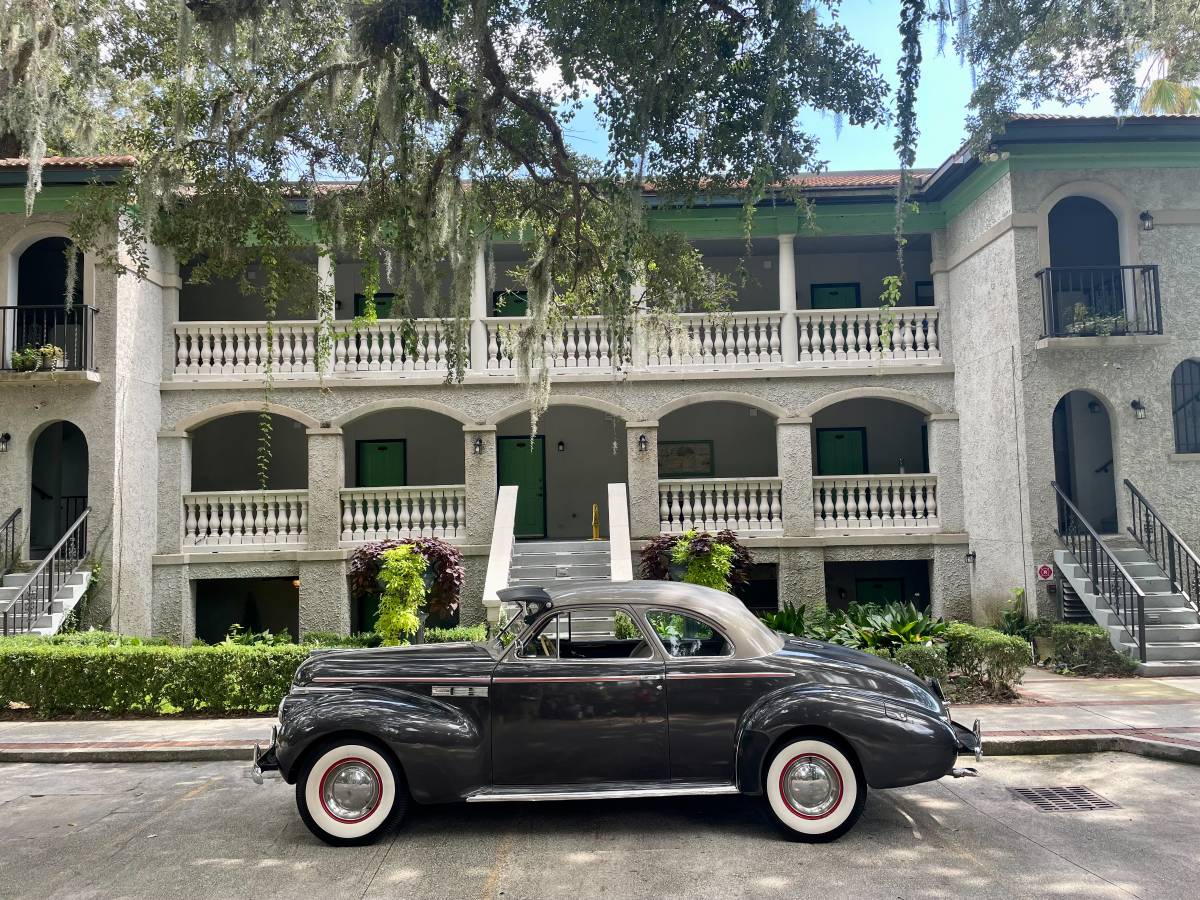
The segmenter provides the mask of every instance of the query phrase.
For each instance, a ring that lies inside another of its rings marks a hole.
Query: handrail
[[[610,552],[610,581],[620,582],[633,580],[633,570],[631,552],[629,514],[626,485],[622,483],[609,483],[608,489],[609,538]]]
[[[1058,509],[1058,536],[1087,572],[1096,594],[1104,598],[1108,606],[1137,645],[1139,658],[1144,663],[1147,659],[1145,621],[1145,593],[1056,481],[1051,481],[1051,487],[1055,490]]]
[[[0,526],[0,578],[10,573],[14,568],[19,557],[19,540],[18,523],[23,509],[17,507]]]
[[[486,608],[489,625],[494,626],[499,622],[500,602],[497,591],[508,586],[509,573],[514,546],[514,532],[518,485],[503,485],[498,491],[483,594],[483,604]]]
[[[36,567],[25,584],[0,615],[0,633],[4,636],[31,631],[35,623],[52,605],[67,578],[77,570],[78,564],[86,555],[86,521],[90,512],[89,506],[80,515]],[[64,573],[59,562],[72,562],[70,569]]]
[[[1126,530],[1155,560],[1168,576],[1174,589],[1184,596],[1190,605],[1200,613],[1200,558],[1162,517],[1151,503],[1128,479],[1124,479],[1124,485],[1130,491],[1131,524]]]

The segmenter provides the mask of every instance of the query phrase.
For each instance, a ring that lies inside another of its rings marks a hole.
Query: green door
[[[389,319],[393,318],[395,294],[391,293],[376,293],[373,300],[377,319]],[[362,294],[355,294],[354,303],[354,316],[364,316],[366,312],[366,297]]]
[[[864,428],[849,428],[845,429],[817,429],[817,475],[852,475],[865,474],[867,467],[866,444],[866,433]]]
[[[356,474],[357,488],[406,486],[406,442],[403,438],[393,440],[361,440],[356,442]]]
[[[516,538],[540,538],[546,536],[545,479],[545,454],[544,437],[538,436],[531,442],[529,437],[497,437],[498,485],[518,485],[518,494],[514,530]]]
[[[528,314],[528,290],[498,290],[492,292],[492,315],[498,317],[522,317]]]
[[[860,287],[858,283],[839,283],[835,284],[811,284],[811,308],[816,309],[844,309],[857,308],[861,306],[860,293]]]
[[[879,578],[877,579],[856,579],[855,586],[855,595],[858,603],[867,604],[903,603],[904,599],[904,581],[900,578]]]

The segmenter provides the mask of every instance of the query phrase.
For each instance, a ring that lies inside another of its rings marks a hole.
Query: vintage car
[[[515,587],[500,591],[505,625],[488,642],[316,651],[301,665],[279,709],[280,725],[266,751],[255,747],[253,777],[261,784],[263,771],[276,770],[295,787],[300,817],[316,836],[333,845],[366,843],[404,815],[409,803],[524,801],[732,794],[761,795],[767,815],[793,840],[830,841],[848,830],[862,812],[868,788],[898,787],[971,772],[954,768],[959,752],[980,753],[980,734],[952,722],[939,687],[890,662],[845,647],[786,637],[767,628],[736,598],[714,590],[671,581],[564,583],[553,588]]]

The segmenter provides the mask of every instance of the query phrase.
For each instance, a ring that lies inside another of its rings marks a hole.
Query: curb
[[[252,744],[232,743],[220,745],[159,747],[148,746],[142,747],[133,746],[114,748],[96,747],[72,748],[58,748],[48,745],[33,747],[0,747],[0,763],[46,763],[51,764],[175,762],[237,761],[250,765],[253,748]]]
[[[989,738],[985,733],[983,737],[984,759],[993,756],[1080,754],[1102,752],[1121,752],[1169,761],[1200,765],[1200,748],[1116,734],[1076,736],[1034,736]]]

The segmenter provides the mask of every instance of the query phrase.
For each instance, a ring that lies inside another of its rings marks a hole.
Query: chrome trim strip
[[[741,793],[735,784],[717,784],[713,785],[662,785],[608,789],[549,790],[545,791],[530,790],[522,793],[481,791],[467,796],[465,802],[526,802],[598,799],[620,799],[654,797],[732,795]]]
[[[490,677],[449,677],[445,676],[435,677],[397,677],[375,676],[315,676],[313,682],[341,684],[350,683],[367,683],[400,684],[406,683],[423,684],[490,684]]]
[[[774,672],[754,672],[720,673],[671,672],[666,674],[667,680],[710,679],[751,678],[794,678],[796,673]]]
[[[493,683],[537,683],[541,682],[554,683],[586,683],[609,682],[652,682],[662,680],[663,676],[658,674],[650,675],[593,676],[498,676],[493,678]]]

